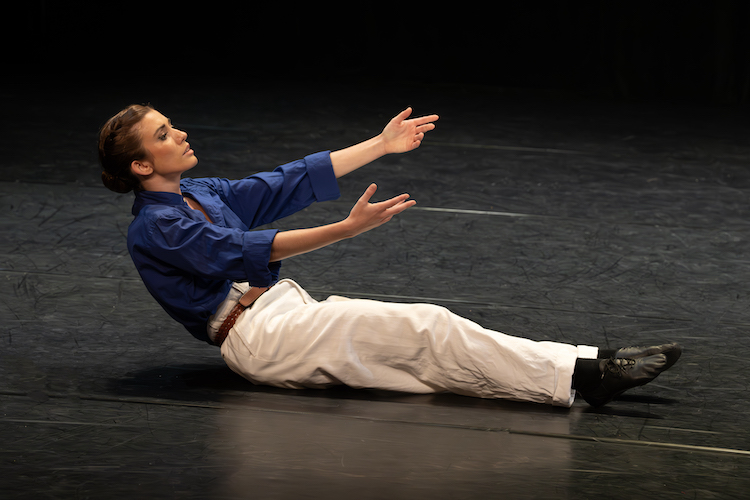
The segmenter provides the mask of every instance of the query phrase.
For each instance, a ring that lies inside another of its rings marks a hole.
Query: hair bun
[[[104,186],[113,191],[119,193],[127,193],[133,190],[134,186],[129,181],[116,176],[110,174],[103,170],[101,176]]]

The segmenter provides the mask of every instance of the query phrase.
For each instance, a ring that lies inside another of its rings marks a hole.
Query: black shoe
[[[593,389],[580,392],[582,396],[591,406],[598,407],[602,406],[629,389],[646,384],[655,378],[666,369],[667,359],[663,353],[634,359],[628,358],[612,358],[601,361],[600,365],[602,372],[601,382]]]
[[[680,345],[676,343],[669,343],[656,346],[646,347],[638,347],[634,346],[618,349],[615,354],[615,358],[637,359],[658,354],[664,354],[667,361],[663,371],[669,368],[677,362],[681,355],[682,349]]]

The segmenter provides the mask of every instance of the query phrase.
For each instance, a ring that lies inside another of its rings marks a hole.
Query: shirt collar
[[[143,191],[135,191],[135,199],[132,210],[132,213],[135,217],[145,206],[154,204],[178,206],[185,204],[182,195],[169,192]]]

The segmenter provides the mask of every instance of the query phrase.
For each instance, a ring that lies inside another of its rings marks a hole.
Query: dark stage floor
[[[0,351],[0,489],[4,498],[638,498],[746,498],[750,489],[750,404],[747,397],[750,362],[749,260],[750,130],[745,110],[681,104],[609,102],[547,93],[525,93],[455,85],[373,84],[296,87],[288,85],[104,88],[15,87],[4,89],[0,152],[0,187],[4,212],[0,253],[2,344]],[[323,149],[337,149],[374,135],[399,109],[411,104],[417,113],[441,113],[439,125],[418,152],[384,159],[343,179],[341,200],[312,207],[278,225],[287,229],[342,219],[370,181],[377,181],[383,198],[407,190],[420,204],[383,228],[312,254],[288,260],[282,270],[320,298],[335,294],[391,300],[436,302],[493,329],[529,338],[612,347],[670,341],[684,344],[682,361],[655,381],[596,411],[579,400],[571,409],[443,395],[423,396],[351,390],[289,391],[253,386],[226,369],[217,349],[194,340],[161,310],[142,285],[124,246],[132,195],[114,195],[101,186],[95,154],[97,128],[126,103],[150,101],[187,132],[201,162],[193,175],[245,176]]]

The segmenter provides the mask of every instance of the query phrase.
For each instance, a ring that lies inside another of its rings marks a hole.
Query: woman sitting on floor
[[[439,117],[433,115],[410,119],[411,108],[400,113],[374,138],[338,151],[316,153],[273,170],[233,181],[217,178],[181,178],[199,162],[187,141],[187,134],[173,127],[168,118],[149,106],[132,105],[111,118],[100,131],[99,150],[104,185],[117,193],[135,191],[134,218],[128,230],[128,250],[148,290],[167,312],[197,338],[218,346],[228,367],[254,383],[290,388],[322,388],[337,384],[418,393],[445,391],[486,398],[499,398],[571,406],[577,390],[592,406],[603,405],[624,391],[651,381],[678,360],[682,349],[675,344],[604,351],[594,347],[534,341],[488,330],[437,305],[390,303],[333,296],[319,303],[294,281],[279,278],[281,261],[372,230],[415,204],[406,193],[378,203],[370,202],[378,187],[370,184],[344,220],[318,227],[285,231],[252,229],[290,215],[313,203],[339,197],[337,179],[387,154],[416,150]]]

